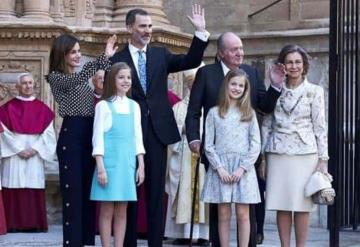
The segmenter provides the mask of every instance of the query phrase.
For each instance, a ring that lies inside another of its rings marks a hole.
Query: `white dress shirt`
[[[138,51],[141,50],[144,52],[143,54],[145,62],[146,64],[146,57],[147,45],[145,45],[142,49],[138,49],[138,48],[129,43],[129,49],[132,59],[133,62],[138,76],[140,78],[138,65],[139,53]]]

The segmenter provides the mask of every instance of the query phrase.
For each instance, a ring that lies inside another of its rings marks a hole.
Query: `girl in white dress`
[[[246,73],[239,69],[228,72],[223,82],[219,96],[219,102],[217,106],[211,108],[207,116],[205,130],[205,142],[204,149],[211,166],[206,175],[205,182],[201,197],[204,202],[218,204],[218,215],[219,219],[218,230],[222,247],[228,247],[230,243],[230,233],[231,203],[235,203],[236,213],[238,225],[238,246],[243,247],[248,246],[250,233],[249,204],[260,202],[260,197],[254,164],[257,159],[260,152],[260,136],[259,129],[255,113],[251,106],[250,99],[250,85]]]

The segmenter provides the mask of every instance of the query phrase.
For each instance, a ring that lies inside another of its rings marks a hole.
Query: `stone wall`
[[[170,19],[171,24],[181,27],[183,31],[191,33],[192,31],[191,25],[185,17],[190,13],[190,3],[200,3],[205,7],[207,24],[208,28],[211,32],[216,34],[223,31],[246,32],[261,32],[265,31],[303,29],[328,27],[329,23],[329,0],[284,0],[253,16],[248,16],[276,1],[272,0],[210,0],[186,1],[168,0],[164,2],[164,11]]]

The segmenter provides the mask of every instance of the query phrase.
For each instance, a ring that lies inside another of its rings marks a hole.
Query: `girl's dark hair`
[[[301,47],[297,45],[291,44],[290,44],[283,47],[278,56],[277,62],[280,63],[285,64],[285,59],[288,54],[297,52],[298,53],[301,55],[303,61],[303,65],[304,69],[303,75],[305,75],[308,73],[309,67],[309,61],[310,57],[306,51]]]
[[[59,36],[53,41],[52,47],[50,52],[49,65],[49,74],[53,71],[55,71],[63,73],[68,73],[66,64],[65,60],[65,56],[69,53],[76,43],[79,43],[79,40],[75,37],[71,35],[67,34],[63,34]]]
[[[250,121],[253,115],[253,110],[251,105],[250,96],[250,83],[247,76],[246,72],[241,69],[236,69],[234,70],[230,70],[227,74],[224,79],[220,90],[218,103],[219,111],[220,118],[224,118],[226,115],[230,106],[230,101],[228,85],[229,85],[231,79],[235,77],[241,77],[245,82],[245,89],[242,96],[237,100],[236,106],[241,113],[241,121]]]
[[[109,101],[111,101],[117,93],[117,90],[115,80],[116,76],[120,70],[129,69],[131,74],[131,69],[126,62],[119,62],[112,65],[109,72],[108,72],[106,76],[104,85],[103,89],[103,93],[101,99]],[[129,95],[130,93],[130,89],[127,94]]]

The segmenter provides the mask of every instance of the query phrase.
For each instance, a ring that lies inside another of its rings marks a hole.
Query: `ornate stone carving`
[[[49,31],[50,30],[39,31],[39,29],[35,30],[36,29],[28,30],[19,30],[16,32],[11,31],[13,30],[8,30],[0,29],[0,38],[5,39],[10,39],[14,38],[21,39],[30,39],[28,38],[35,39],[50,39],[55,37],[59,35],[61,33],[57,32]]]
[[[184,40],[179,39],[179,37],[176,37],[169,34],[165,36],[164,34],[158,33],[154,33],[153,37],[152,38],[152,42],[154,42],[168,45],[169,46],[181,47],[188,48],[190,47],[190,45],[188,41],[188,39]]]
[[[64,15],[66,17],[75,17],[75,1],[73,0],[65,0],[63,1]]]
[[[91,19],[93,17],[95,4],[96,0],[86,0],[86,13],[85,17],[89,19]]]
[[[24,14],[22,18],[32,19],[33,20],[47,22],[51,20],[49,13],[50,9],[50,0],[30,0],[26,1],[23,1],[23,14]]]
[[[63,14],[62,7],[62,0],[53,0],[51,5],[50,8],[50,14],[54,21],[54,22],[59,23],[63,22],[64,12]]]
[[[152,18],[154,26],[168,27],[175,31],[180,31],[180,29],[176,26],[171,25],[163,9],[163,0],[115,0],[115,9],[113,14],[113,18],[111,26],[114,27],[125,27],[125,18],[126,14],[130,9],[137,8],[142,8],[146,10]]]
[[[98,27],[109,27],[110,23],[112,22],[112,18],[114,6],[114,1],[112,0],[96,0],[94,12],[94,17],[92,20],[92,25]]]

